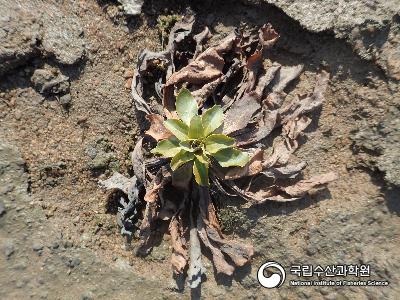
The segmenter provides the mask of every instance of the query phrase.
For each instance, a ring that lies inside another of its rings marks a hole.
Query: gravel
[[[36,69],[32,75],[31,80],[34,86],[37,91],[43,94],[64,94],[68,92],[70,87],[69,77],[61,74],[59,70]],[[64,97],[68,95],[62,96]]]

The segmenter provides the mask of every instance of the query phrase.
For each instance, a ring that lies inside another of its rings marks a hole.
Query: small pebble
[[[68,241],[64,241],[64,248],[69,248],[73,247],[73,243],[72,242],[67,240]]]
[[[57,240],[53,242],[50,247],[53,249],[58,249],[60,245],[59,240],[58,242]]]
[[[132,84],[132,78],[130,78],[126,81],[125,86],[125,88],[128,89],[130,89]]]
[[[2,216],[5,212],[5,210],[6,212],[4,203],[1,199],[0,201],[0,216]]]
[[[76,267],[80,265],[81,261],[79,258],[76,257],[71,260],[71,265],[72,267]]]
[[[60,97],[60,104],[64,106],[68,106],[70,103],[72,99],[70,94],[67,94]]]
[[[123,77],[126,79],[131,78],[134,76],[134,72],[131,70],[127,69],[124,73]]]
[[[39,241],[34,241],[33,244],[32,249],[37,252],[43,250],[43,244]]]
[[[20,120],[22,115],[21,112],[22,111],[16,110],[15,109],[14,115],[16,120]]]
[[[14,244],[10,241],[6,241],[3,245],[3,248],[2,246],[5,255],[7,258],[7,259],[15,252],[15,248]]]

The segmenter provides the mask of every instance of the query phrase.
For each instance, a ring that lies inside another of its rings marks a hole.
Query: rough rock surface
[[[4,2],[8,1],[0,1],[0,5],[2,8],[0,11],[0,75],[13,68],[24,63],[28,59],[35,55],[38,51],[37,47],[40,37],[40,25],[37,19],[28,12],[17,10],[12,13],[12,11],[7,9]]]
[[[43,22],[43,26],[42,45],[45,52],[51,55],[54,55],[57,61],[63,64],[74,64],[84,56],[85,42],[83,38],[84,34],[83,30],[78,19],[72,17],[65,18],[64,14],[55,8],[51,14],[42,14]]]
[[[281,9],[289,16],[300,23],[303,27],[311,31],[316,32],[333,31],[336,37],[347,39],[354,49],[362,58],[374,61],[385,71],[387,75],[395,79],[400,80],[400,34],[399,25],[400,20],[399,11],[400,9],[398,0],[380,0],[376,1],[362,0],[355,1],[335,0],[324,1],[312,0],[263,0],[266,2],[274,5]]]
[[[400,113],[397,108],[392,108],[392,111],[388,113],[387,117],[376,125],[371,127],[365,126],[354,132],[352,138],[354,141],[354,150],[359,155],[360,163],[371,169],[384,172],[385,176],[385,180],[389,183],[400,187],[400,157],[399,153],[400,145],[400,121],[399,117]]]
[[[138,15],[141,13],[142,5],[143,7],[144,0],[118,0],[122,5],[124,10],[127,15]]]
[[[14,1],[0,0],[0,76],[12,69],[22,64],[34,56],[40,55],[54,57],[57,62],[64,64],[74,64],[85,55],[85,43],[82,28],[77,17],[71,14],[66,17],[64,13],[55,6],[56,1],[48,1],[45,3],[38,1],[24,1],[20,0]]]

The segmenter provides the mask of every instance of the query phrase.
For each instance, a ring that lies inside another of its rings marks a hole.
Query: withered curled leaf
[[[185,82],[198,85],[204,84],[214,80],[222,75],[222,70],[224,65],[224,61],[223,59],[214,48],[210,48],[201,54],[193,61],[183,68],[169,77],[166,83],[166,86]]]
[[[144,200],[147,202],[155,202],[159,198],[159,194],[165,186],[167,183],[171,182],[171,176],[169,172],[164,168],[161,168],[156,175],[149,186],[147,187],[145,197],[144,195]]]
[[[329,74],[323,70],[317,77],[317,81],[315,85],[314,91],[311,95],[301,99],[298,98],[287,106],[283,107],[280,111],[281,119],[281,124],[284,124],[290,120],[290,119],[294,119],[302,115],[310,112],[321,106],[324,100],[324,96],[323,93],[325,92],[329,78]]]
[[[202,218],[198,218],[197,221],[197,230],[200,238],[204,245],[211,251],[213,263],[217,273],[222,274],[224,274],[230,276],[233,274],[235,268],[232,264],[228,263],[224,256],[222,252],[218,247],[218,246],[212,244],[209,239],[205,228],[205,224]]]
[[[209,38],[210,39],[212,35],[208,27],[205,27],[203,31],[197,34],[193,37],[196,42],[196,48],[193,58],[195,58],[203,51],[203,47]]]
[[[175,274],[179,274],[183,273],[185,269],[189,259],[188,250],[187,251],[188,246],[185,237],[185,229],[180,219],[182,218],[180,209],[172,218],[169,225],[169,231],[171,235],[172,246],[173,248],[171,259],[172,268]]]
[[[297,183],[294,185],[283,188],[282,189],[284,192],[293,197],[301,197],[307,194],[307,192],[314,188],[319,187],[335,180],[339,177],[338,176],[335,172],[331,172],[324,174],[310,178],[311,179],[302,180]]]
[[[245,166],[241,168],[239,167],[235,167],[228,170],[225,174],[224,178],[228,180],[231,180],[240,178],[248,176],[253,176],[260,173],[263,169],[262,163],[263,161],[263,152],[261,149],[257,149],[252,155],[249,161]]]
[[[137,142],[131,154],[132,169],[133,169],[135,175],[139,181],[139,182],[145,186],[147,186],[146,175],[145,165],[145,161],[142,148],[143,146],[143,140],[141,137]]]
[[[144,256],[150,253],[154,245],[154,240],[155,222],[157,218],[158,212],[158,207],[159,203],[155,202],[147,202],[145,210],[143,215],[143,219],[140,228],[140,234],[139,232],[140,239],[139,244],[136,250],[136,256]]]
[[[262,172],[260,173],[268,177],[276,179],[286,179],[293,178],[297,177],[300,173],[306,166],[307,164],[304,162],[300,162],[300,163],[292,165],[287,165],[283,167],[274,168],[276,167],[270,167],[266,169]]]
[[[303,65],[296,65],[298,66],[285,67],[281,67],[276,74],[271,84],[272,86],[271,88],[273,92],[280,93],[278,92],[283,92],[286,87],[289,83],[295,79],[300,76],[300,75],[303,70]]]
[[[157,141],[167,139],[172,136],[172,133],[166,129],[163,123],[164,119],[161,115],[157,114],[148,114],[145,118],[150,122],[150,126],[149,130],[146,131],[146,134],[152,137]]]
[[[240,101],[236,101],[226,113],[224,123],[224,134],[230,134],[241,129],[245,128],[248,123],[250,123],[253,116],[261,107],[258,100],[258,96],[255,92],[251,92],[244,95]]]

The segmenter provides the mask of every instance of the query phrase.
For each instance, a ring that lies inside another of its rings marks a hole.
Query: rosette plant
[[[235,139],[221,133],[222,131],[224,115],[220,105],[216,105],[204,111],[202,115],[198,114],[199,109],[196,101],[188,89],[182,88],[176,99],[176,113],[180,119],[167,119],[164,123],[165,128],[171,132],[172,136],[167,139],[159,141],[157,145],[151,152],[168,158],[172,158],[170,164],[171,169],[175,171],[181,168],[188,170],[192,169],[193,174],[197,183],[203,186],[209,186],[209,181],[208,174],[210,164],[212,160],[216,161],[221,167],[245,166],[249,160],[249,155],[235,147]]]
[[[167,223],[172,247],[171,264],[174,276],[178,279],[187,275],[187,282],[191,288],[198,288],[207,273],[202,261],[202,253],[212,260],[215,273],[231,277],[236,269],[249,263],[254,254],[254,248],[245,242],[225,238],[219,221],[216,197],[222,202],[233,196],[241,197],[250,206],[272,201],[284,202],[297,201],[306,196],[313,189],[322,187],[338,177],[334,171],[300,180],[306,161],[292,162],[291,157],[300,145],[299,139],[312,120],[311,112],[322,106],[330,74],[324,71],[317,75],[313,92],[301,96],[287,97],[288,85],[302,74],[303,65],[286,66],[273,62],[264,61],[280,35],[268,24],[263,25],[258,31],[238,29],[215,45],[202,49],[210,34],[208,27],[198,34],[194,34],[194,18],[189,16],[177,22],[171,30],[166,50],[155,52],[145,49],[139,54],[137,67],[132,83],[132,95],[137,111],[145,114],[150,126],[145,133],[146,137],[139,137],[131,154],[133,176],[128,178],[118,173],[99,183],[110,191],[119,191],[116,195],[118,208],[117,221],[120,225],[122,234],[138,238],[135,253],[139,256],[148,255],[157,244],[163,221]],[[162,103],[147,99],[147,90],[158,96]],[[151,152],[160,156],[148,155],[149,146],[155,141],[159,142]],[[264,148],[267,137],[273,143],[268,149]],[[186,85],[191,91],[179,88]]]

